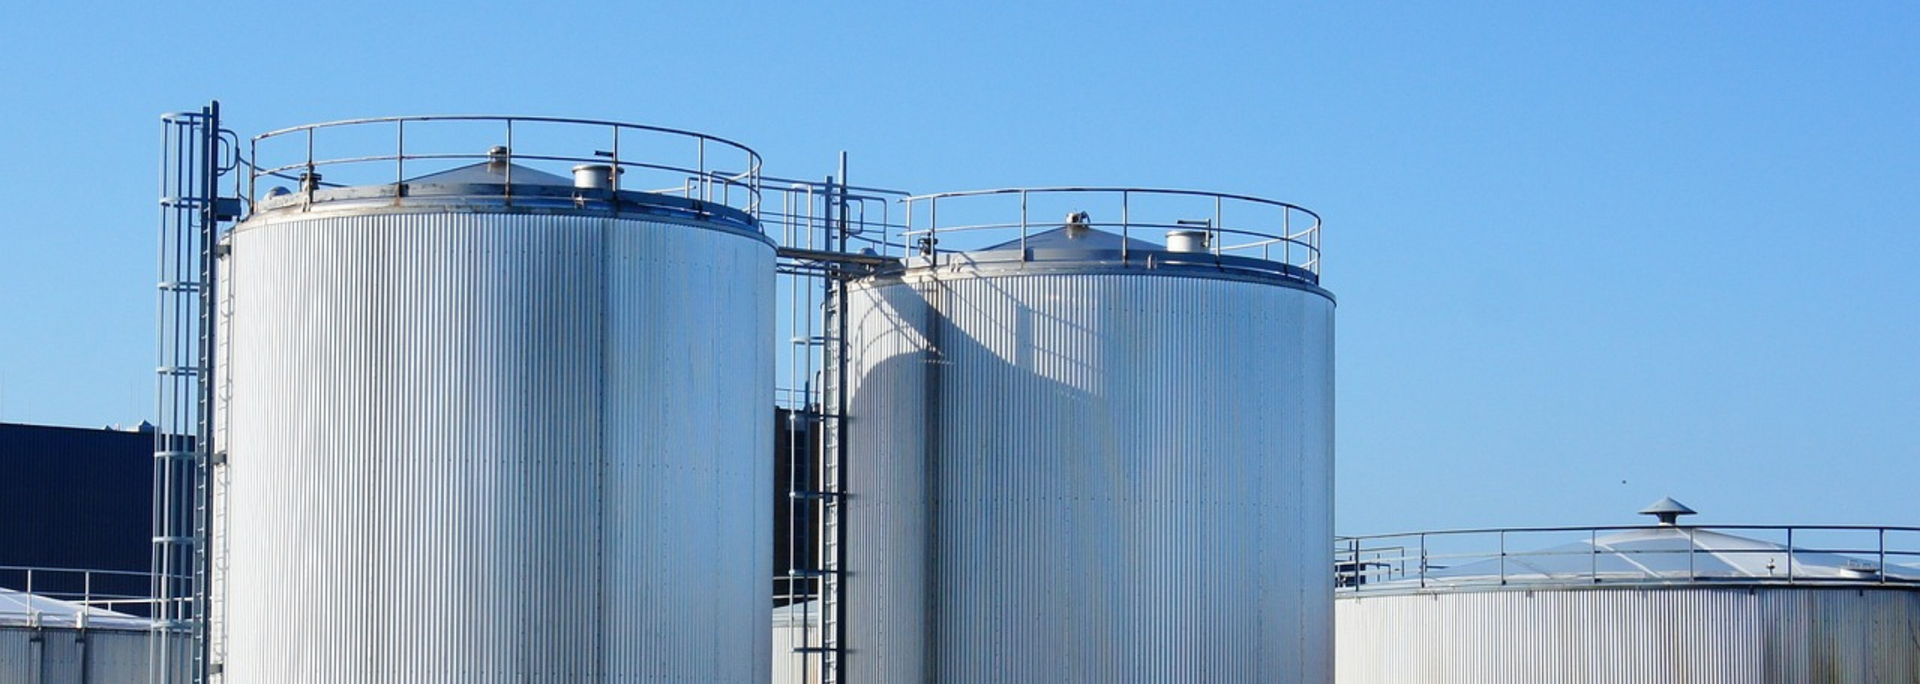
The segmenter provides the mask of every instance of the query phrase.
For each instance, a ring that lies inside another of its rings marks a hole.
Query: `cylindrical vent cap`
[[[613,165],[601,164],[585,164],[572,167],[574,186],[580,189],[610,190],[614,188],[614,177],[620,173],[624,173],[624,169],[616,169]]]
[[[1173,230],[1166,233],[1166,242],[1168,251],[1182,253],[1202,253],[1208,251],[1210,241],[1208,232],[1203,230]]]

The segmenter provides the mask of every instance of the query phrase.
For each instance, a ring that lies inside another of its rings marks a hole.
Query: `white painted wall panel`
[[[848,664],[853,682],[1330,682],[1333,350],[1333,302],[1321,293],[1274,284],[1153,272],[1020,274],[963,272],[869,282],[852,296],[849,456]]]
[[[226,679],[232,682],[516,682],[641,681],[765,682],[767,676],[771,429],[765,417],[771,390],[772,248],[751,237],[679,224],[581,215],[421,212],[256,220],[236,230],[227,262],[229,464],[222,475],[229,524],[217,546],[228,554],[221,579]]]

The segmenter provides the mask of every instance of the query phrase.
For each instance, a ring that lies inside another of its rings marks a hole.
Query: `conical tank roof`
[[[1137,239],[1127,238],[1117,234],[1093,228],[1076,228],[1065,226],[1027,235],[1024,241],[1016,239],[990,246],[977,251],[985,252],[1027,249],[1058,250],[1119,251],[1123,245],[1130,250],[1164,250],[1163,246]]]
[[[408,184],[502,184],[507,182],[507,169],[511,168],[512,182],[516,185],[540,185],[573,186],[572,179],[517,164],[489,161],[482,162],[408,179]]]
[[[0,625],[43,627],[96,628],[119,629],[149,629],[153,621],[141,617],[87,606],[81,604],[8,589],[0,589]]]

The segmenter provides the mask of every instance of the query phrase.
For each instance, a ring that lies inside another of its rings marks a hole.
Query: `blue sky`
[[[8,65],[0,137],[0,302],[0,421],[85,425],[136,422],[152,409],[156,115],[219,98],[242,134],[322,120],[395,114],[500,113],[615,119],[702,130],[753,145],[776,175],[820,177],[848,150],[855,181],[925,192],[1015,185],[1112,184],[1201,188],[1295,201],[1325,216],[1326,285],[1339,295],[1339,529],[1351,533],[1462,526],[1635,522],[1629,511],[1668,493],[1703,511],[1702,522],[1920,524],[1913,496],[1920,467],[1920,4],[1902,3],[1599,2],[1263,3],[641,3],[346,3],[12,3],[0,8],[0,55]]]

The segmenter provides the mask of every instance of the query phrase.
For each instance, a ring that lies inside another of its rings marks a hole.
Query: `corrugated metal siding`
[[[232,239],[227,481],[226,671],[229,682],[498,682],[653,681],[764,682],[767,676],[771,432],[765,418],[771,389],[772,249],[751,238],[676,224],[566,215],[415,213],[337,216],[245,226]]]
[[[1316,293],[1262,283],[1141,273],[985,276],[873,283],[853,296],[849,528],[847,595],[851,682],[1048,682],[1330,681],[1332,453],[1332,301]]]
[[[818,684],[821,680],[819,655],[804,656],[795,653],[795,649],[820,647],[823,643],[818,602],[807,602],[776,610],[773,623],[771,684]]]
[[[52,628],[0,627],[0,684],[148,684],[150,635],[142,631]],[[173,662],[185,663],[188,640],[174,641],[177,651]],[[185,670],[178,670],[170,681],[185,682]]]
[[[1337,603],[1338,681],[1342,684],[1481,684],[1557,682],[1565,684],[1662,683],[1721,684],[1920,684],[1920,592],[1896,589],[1819,589],[1772,587],[1700,587],[1679,589],[1621,589],[1558,591],[1508,591],[1343,597]]]

